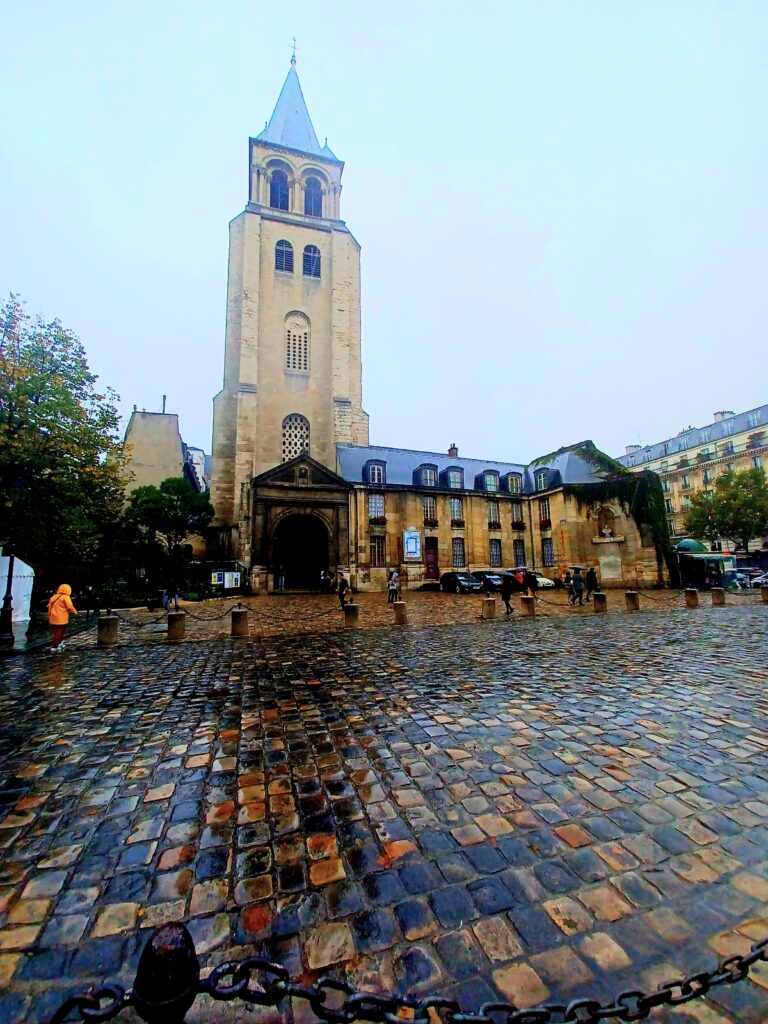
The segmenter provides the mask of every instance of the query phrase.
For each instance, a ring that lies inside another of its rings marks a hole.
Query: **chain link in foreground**
[[[422,1000],[357,991],[353,985],[326,975],[310,986],[291,982],[287,968],[260,956],[250,956],[216,966],[207,978],[201,980],[199,963],[189,931],[181,924],[170,924],[154,930],[142,953],[132,991],[107,983],[65,1000],[48,1024],[61,1024],[68,1019],[97,1022],[111,1020],[126,1007],[134,1007],[142,1019],[151,1024],[175,1024],[182,1021],[199,993],[221,1001],[242,1000],[246,1004],[275,1007],[287,998],[305,999],[318,1020],[333,1024],[352,1024],[355,1020],[379,1024],[437,1024],[515,1024],[592,1024],[612,1018],[628,1022],[646,1019],[656,1007],[681,1005],[704,995],[714,987],[744,980],[753,964],[768,960],[768,937],[753,945],[748,955],[734,955],[722,961],[717,968],[668,982],[649,994],[629,989],[618,994],[613,1002],[604,1004],[594,999],[576,999],[567,1004],[550,1003],[522,1009],[511,1002],[487,1002],[474,1012],[464,1012],[456,1001],[433,997]],[[77,1010],[79,1018],[69,1016]]]

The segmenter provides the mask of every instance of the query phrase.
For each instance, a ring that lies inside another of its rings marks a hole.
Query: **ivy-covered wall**
[[[672,550],[661,482],[657,474],[647,470],[637,474],[631,473],[620,464],[599,453],[602,462],[611,462],[612,475],[599,482],[563,485],[563,493],[574,498],[580,508],[587,506],[599,507],[612,501],[618,502],[624,513],[633,519],[643,537],[650,537],[655,549],[660,584],[664,583],[665,564],[672,586],[679,586],[679,569]],[[600,469],[608,468],[601,464]]]

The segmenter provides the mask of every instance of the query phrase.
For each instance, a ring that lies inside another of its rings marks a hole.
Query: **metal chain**
[[[520,1008],[512,1002],[489,1002],[482,1004],[476,1012],[463,1012],[457,1001],[433,997],[418,1001],[403,997],[360,992],[351,983],[323,975],[312,985],[291,982],[287,968],[263,957],[248,956],[238,961],[227,961],[215,967],[206,979],[200,980],[196,991],[219,1001],[241,1000],[252,1005],[275,1007],[286,997],[306,1000],[316,1017],[327,1024],[352,1024],[355,1020],[376,1024],[403,1024],[405,1010],[409,1024],[430,1024],[432,1010],[443,1024],[597,1024],[612,1017],[626,1023],[646,1019],[654,1009],[664,1005],[679,1006],[704,995],[718,985],[731,984],[747,978],[750,967],[761,961],[768,961],[768,937],[752,945],[749,954],[731,956],[720,963],[715,970],[698,972],[663,984],[655,991],[647,994],[639,990],[622,991],[613,1002],[604,1004],[595,999],[576,999],[567,1004],[548,1003],[529,1008]],[[49,1024],[62,1024],[72,1011],[77,1010],[82,1021],[108,1021],[134,1002],[133,993],[115,985],[106,984],[67,999],[50,1019]]]

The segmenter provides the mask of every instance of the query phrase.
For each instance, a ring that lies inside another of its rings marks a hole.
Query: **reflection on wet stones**
[[[53,673],[38,656],[8,661],[0,701],[0,729],[8,741],[0,768],[0,997],[23,1018],[43,981],[55,996],[128,971],[151,927],[179,918],[188,920],[209,964],[239,945],[265,952],[307,976],[326,969],[379,986],[472,999],[549,994],[552,999],[609,995],[641,984],[659,962],[685,972],[709,966],[715,954],[757,939],[768,892],[768,741],[765,691],[753,665],[761,663],[766,623],[762,607],[734,609],[716,619],[675,615],[544,620],[522,623],[375,630],[162,646],[153,640],[104,652],[73,648]],[[768,1016],[767,990],[751,980],[734,987],[739,997],[710,996],[719,1023]],[[701,651],[713,642],[727,644],[728,658],[701,659]]]

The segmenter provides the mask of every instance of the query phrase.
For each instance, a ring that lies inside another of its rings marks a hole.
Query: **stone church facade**
[[[526,564],[554,577],[573,564],[596,565],[605,583],[656,582],[659,572],[655,546],[619,501],[610,502],[604,486],[593,503],[572,488],[601,483],[623,469],[586,442],[529,465],[460,458],[454,445],[444,454],[368,445],[368,418],[362,407],[359,245],[341,218],[341,181],[344,165],[326,144],[320,147],[301,91],[294,59],[266,129],[249,142],[249,194],[246,209],[231,222],[223,387],[214,400],[211,499],[215,510],[213,554],[241,561],[255,589],[271,589],[280,566],[290,587],[316,587],[322,570],[344,569],[357,589],[383,589],[388,569],[397,566],[407,587],[418,587],[451,569],[504,568]]]

